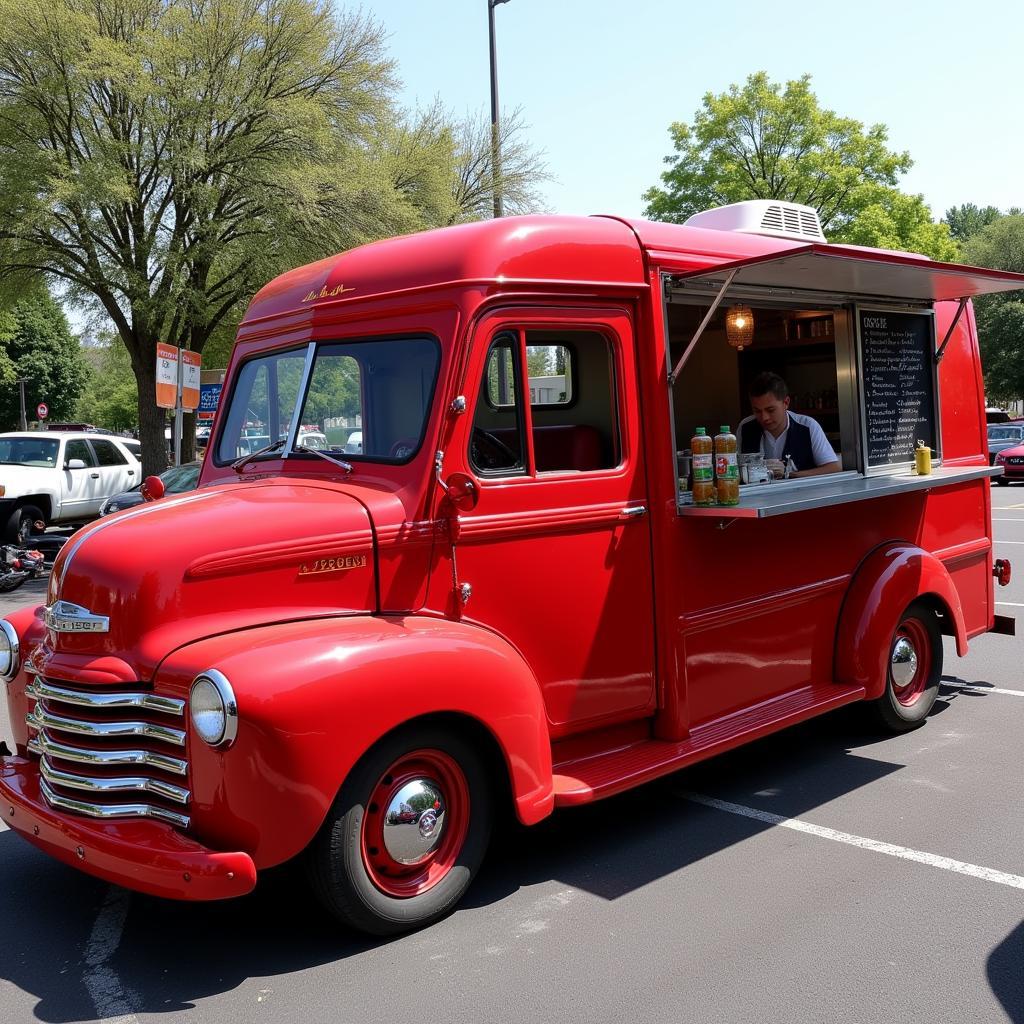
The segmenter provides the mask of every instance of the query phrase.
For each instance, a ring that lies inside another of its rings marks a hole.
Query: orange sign
[[[172,409],[176,408],[177,400],[178,368],[179,351],[176,347],[158,343],[156,358],[156,403],[158,407]]]
[[[182,408],[186,411],[192,411],[198,408],[200,401],[200,378],[201,354],[183,348],[181,352],[182,364]]]

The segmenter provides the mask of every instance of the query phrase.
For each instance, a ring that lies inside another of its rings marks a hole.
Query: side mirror
[[[142,485],[141,490],[144,500],[149,501],[153,501],[158,500],[164,496],[165,492],[165,485],[159,476],[153,475],[146,478]]]
[[[446,482],[446,496],[451,503],[458,511],[465,512],[472,511],[476,506],[479,500],[479,490],[471,477],[462,473],[454,473]]]
[[[65,463],[65,469],[72,470],[83,469],[87,468],[84,460],[76,458],[72,458]]]

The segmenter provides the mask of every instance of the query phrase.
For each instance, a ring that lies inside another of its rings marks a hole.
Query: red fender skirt
[[[215,900],[245,895],[255,887],[256,869],[251,857],[243,852],[216,852],[205,847],[163,823],[144,820],[134,821],[100,822],[54,812],[40,796],[36,763],[18,757],[0,758],[0,813],[5,824],[48,854],[69,865],[114,884],[159,897],[184,900]]]

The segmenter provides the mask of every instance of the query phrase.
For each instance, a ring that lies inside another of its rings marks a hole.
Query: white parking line
[[[679,795],[693,802],[727,812],[865,849],[912,861],[1024,890],[1024,877],[901,846],[833,830],[798,819],[787,818],[775,814],[697,794],[684,792]]]
[[[1024,603],[1016,602],[996,601],[995,604],[1001,606],[1020,607],[1024,607]]]
[[[1015,696],[1024,697],[1024,691],[1013,690],[986,686],[974,686],[970,684],[961,684],[950,682],[943,680],[941,685],[957,689],[968,693],[981,695],[991,693]]]

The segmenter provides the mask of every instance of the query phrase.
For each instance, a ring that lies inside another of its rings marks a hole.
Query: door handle
[[[135,474],[135,471],[131,469],[127,470],[127,475],[131,476]]]
[[[89,476],[93,479],[99,479],[100,475],[97,473],[93,473]]]
[[[647,511],[646,506],[640,505],[624,508],[620,513],[620,520],[626,520],[639,519],[646,515]]]

